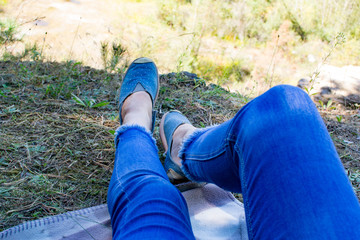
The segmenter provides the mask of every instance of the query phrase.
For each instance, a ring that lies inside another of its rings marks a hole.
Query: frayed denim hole
[[[196,138],[204,132],[213,127],[216,126],[215,124],[214,126],[212,126],[200,129],[197,129],[191,134],[186,138],[183,141],[182,145],[178,154],[178,156],[181,160],[181,169],[184,174],[186,177],[187,178],[192,181],[198,181],[195,177],[190,174],[189,170],[185,165],[185,161],[186,149],[194,142]]]
[[[115,136],[114,141],[116,149],[121,135],[128,130],[137,130],[140,132],[144,133],[149,137],[156,148],[157,152],[158,150],[158,149],[156,145],[156,141],[154,137],[153,139],[152,133],[145,128],[145,127],[138,125],[123,125],[119,127],[118,127],[116,131],[115,132]]]

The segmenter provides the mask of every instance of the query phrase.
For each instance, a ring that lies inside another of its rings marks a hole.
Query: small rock
[[[308,79],[303,78],[299,80],[298,83],[298,87],[302,88],[303,90],[306,86],[307,88],[310,83]]]

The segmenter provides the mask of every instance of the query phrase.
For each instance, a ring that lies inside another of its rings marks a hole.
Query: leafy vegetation
[[[96,103],[96,100],[94,99],[88,99],[86,98],[83,100],[76,96],[77,95],[72,94],[73,98],[74,101],[78,104],[84,107],[91,108],[96,108],[106,106],[110,103],[109,102],[101,101],[103,102]]]
[[[15,22],[8,20],[4,22],[2,22],[0,20],[0,44],[12,43],[13,42],[17,40],[15,36],[16,30],[16,26]]]
[[[306,56],[315,54],[319,64],[329,63],[335,58],[340,65],[342,60],[352,64],[358,64],[360,52],[360,37],[359,33],[360,19],[360,4],[355,0],[324,1],[320,3],[316,1],[263,0],[251,1],[246,0],[222,1],[209,0],[183,1],[170,0],[165,2],[159,0],[158,17],[165,26],[177,31],[192,34],[187,43],[178,54],[178,62],[176,70],[184,70],[196,73],[204,77],[207,81],[239,89],[249,94],[255,86],[261,89],[260,93],[276,83],[286,83],[290,81],[287,76],[278,69],[294,63],[299,68],[307,68],[306,74],[315,82],[318,67],[307,63]],[[244,49],[256,48],[264,52],[273,51],[273,55],[269,61],[264,55],[264,59],[249,59],[240,54],[239,48]],[[238,54],[222,51],[223,47],[231,48]],[[212,41],[215,53],[209,51],[208,41]],[[322,45],[322,51],[314,50],[320,41]],[[241,67],[230,68],[229,65],[239,65],[241,63]],[[282,60],[285,66],[276,67]],[[224,74],[218,72],[224,69],[229,72]],[[252,83],[255,79],[260,79],[256,84]]]
[[[307,0],[302,1],[278,0],[260,0],[252,1],[248,0],[242,1],[238,0],[228,1],[216,1],[212,0],[208,1],[201,0],[195,1],[181,1],[171,0],[166,2],[160,1],[159,14],[159,18],[167,25],[173,28],[176,27],[187,30],[197,30],[203,28],[204,34],[208,34],[225,39],[232,40],[241,40],[266,42],[271,39],[272,32],[278,30],[281,25],[284,21],[290,21],[292,30],[299,36],[302,41],[315,38],[330,42],[335,35],[339,32],[346,32],[347,38],[359,40],[360,38],[358,25],[360,16],[360,7],[357,1],[347,1],[343,0],[318,2]]]
[[[101,54],[104,67],[105,70],[110,70],[108,71],[112,72],[116,70],[121,73],[124,72],[124,71],[127,66],[127,60],[124,56],[127,50],[124,46],[120,43],[113,42],[111,48],[109,47],[109,43],[107,42],[102,42],[101,45]],[[120,64],[121,68],[115,68]]]

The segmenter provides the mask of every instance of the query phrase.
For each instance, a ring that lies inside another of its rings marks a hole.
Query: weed
[[[0,21],[0,44],[2,44],[11,43],[20,40],[16,38],[15,35],[17,32],[17,26],[15,22],[10,20],[8,20],[4,22]]]
[[[342,115],[337,115],[336,118],[339,123],[342,121],[343,117]]]
[[[38,61],[43,59],[42,52],[44,50],[39,51],[37,44],[36,43],[32,45],[27,45],[25,48],[23,55],[20,57],[23,58],[28,55],[29,52],[30,54],[30,56],[33,61]]]
[[[2,86],[0,88],[0,96],[4,97],[4,98],[8,97],[8,95],[10,92],[10,87],[8,85],[4,84],[2,84]]]
[[[75,89],[75,86],[73,87],[68,86],[66,83],[62,82],[58,83],[55,83],[47,85],[45,89],[45,95],[46,97],[55,98],[62,98],[69,99],[71,96],[72,91],[76,90]]]
[[[118,43],[113,43],[112,46],[112,56],[110,62],[110,70],[113,71],[114,71],[116,66],[118,65],[124,54],[127,50],[126,49],[122,44]],[[125,65],[124,67],[126,68],[127,66]]]
[[[166,97],[163,102],[163,103],[162,107],[164,108],[173,109],[177,109],[179,106],[184,105],[185,102],[184,99],[176,98],[172,98]]]
[[[105,101],[104,101],[97,103],[96,104],[96,100],[92,98],[90,99],[86,99],[88,98],[83,99],[83,100],[76,96],[77,95],[71,94],[72,95],[72,99],[78,104],[84,107],[89,108],[96,108],[106,106],[110,103]]]
[[[335,109],[335,107],[330,106],[334,103],[333,102],[332,100],[329,100],[325,105],[324,102],[321,100],[319,100],[319,103],[322,109],[325,110]]]
[[[109,59],[108,54],[109,56],[108,42],[102,42],[101,45],[101,55],[104,67],[104,69],[107,69],[108,65],[108,57]]]
[[[187,71],[193,72],[197,67],[198,63],[199,50],[201,45],[202,33],[199,34],[194,32],[193,33],[185,34],[181,36],[185,37],[185,35],[191,35],[191,37],[189,41],[185,47],[180,53],[177,59],[176,64],[177,62],[176,68],[176,72]]]
[[[2,57],[4,61],[17,61],[26,60],[28,59],[34,61],[40,61],[44,59],[44,58],[41,51],[40,52],[36,43],[32,44],[25,44],[25,46],[24,50],[20,53],[16,54],[11,54],[13,53],[5,51]]]
[[[128,64],[127,60],[125,58],[125,54],[127,51],[126,47],[121,44],[122,43],[113,42],[111,48],[109,47],[109,43],[107,42],[102,42],[101,45],[101,54],[104,67],[104,69],[109,71],[112,72],[116,70],[121,73],[123,73],[126,68]],[[115,69],[119,64],[120,63],[124,64],[119,68]]]
[[[305,87],[304,90],[309,94],[311,94],[311,92],[314,88],[314,85],[320,73],[320,67],[324,64],[325,64],[328,59],[331,55],[336,47],[344,43],[345,41],[345,36],[341,31],[335,38],[335,39],[330,49],[323,58],[322,60],[318,65],[316,69],[313,73],[310,78],[309,85],[309,87]]]

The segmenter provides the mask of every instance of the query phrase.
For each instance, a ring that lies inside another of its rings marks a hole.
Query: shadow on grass
[[[0,63],[0,173],[0,219],[0,231],[25,221],[96,205],[106,203],[107,188],[112,172],[114,157],[113,131],[118,127],[118,90],[121,85],[121,75],[91,68],[76,62],[4,61]],[[194,74],[184,72],[161,75],[161,84],[160,95],[155,107],[159,112],[157,127],[163,113],[171,109],[177,109],[185,113],[196,126],[201,127],[222,122],[232,117],[247,100],[239,94],[230,93],[215,85],[206,86],[205,82]],[[109,102],[106,106],[95,108],[81,105],[73,100],[73,94],[85,102],[93,99],[94,103]],[[161,153],[163,151],[158,135],[158,127],[154,132]]]
[[[69,211],[106,203],[107,188],[111,177],[114,160],[113,132],[118,126],[118,90],[121,85],[122,75],[91,68],[76,62],[7,61],[0,63],[0,216],[0,231],[25,221],[32,220]],[[176,109],[184,113],[196,127],[203,127],[224,122],[234,116],[237,111],[250,100],[237,93],[231,93],[216,85],[206,85],[204,80],[191,73],[183,72],[160,75],[161,88],[155,108],[159,112],[156,124],[157,127],[163,114],[172,109]],[[337,122],[331,114],[341,114],[325,110],[321,112],[334,141],[359,198],[360,195],[359,186],[360,172],[354,171],[360,168],[356,121],[360,117],[352,110],[344,110],[344,122]],[[72,99],[73,95],[84,101],[109,102],[106,106],[93,108],[88,105],[81,105]],[[163,148],[159,139],[158,126],[154,133],[159,150],[159,157],[162,162]]]

